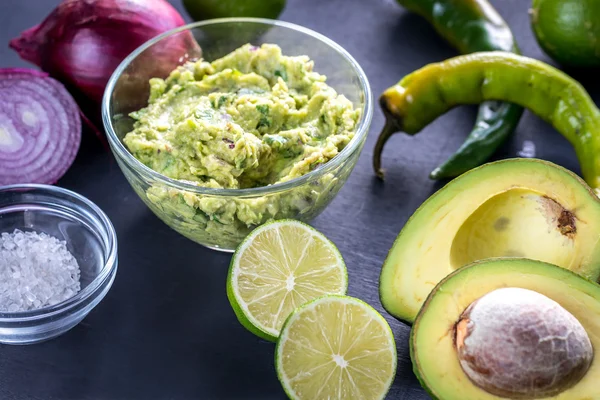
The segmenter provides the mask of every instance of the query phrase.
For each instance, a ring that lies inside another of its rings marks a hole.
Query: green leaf
[[[269,118],[263,116],[259,121],[256,128],[258,129],[262,127],[269,127],[271,126],[271,122],[269,119]]]
[[[259,112],[265,116],[269,115],[269,106],[264,104],[260,104],[262,105],[257,105],[256,108]]]
[[[280,69],[282,70],[277,69],[279,70],[275,70],[274,74],[275,76],[280,77],[285,81],[287,82],[288,78],[288,77],[287,73],[285,69]]]
[[[219,108],[224,105],[227,101],[228,100],[227,96],[221,96],[218,101],[217,108]]]
[[[281,152],[282,156],[286,159],[288,159],[296,157],[299,153],[292,148],[287,148]]]
[[[265,104],[261,104],[256,106],[257,111],[258,111],[263,115],[259,121],[256,128],[258,129],[262,127],[270,127],[271,125],[271,121],[269,117],[268,118],[269,112],[269,106]]]

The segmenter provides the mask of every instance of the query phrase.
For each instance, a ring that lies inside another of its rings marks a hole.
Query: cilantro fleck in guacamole
[[[326,77],[313,71],[313,62],[306,56],[285,57],[277,45],[266,44],[256,48],[248,44],[211,63],[201,60],[184,64],[173,71],[167,79],[150,79],[150,93],[148,106],[130,115],[135,121],[134,129],[125,136],[123,141],[133,155],[148,167],[165,176],[208,188],[228,188],[235,189],[261,187],[287,181],[306,174],[335,157],[353,137],[360,113],[348,99],[326,84]],[[326,173],[317,184],[276,195],[239,199],[201,195],[156,185],[149,188],[145,193],[148,205],[165,218],[178,218],[176,230],[201,243],[210,242],[219,247],[231,247],[241,240],[250,229],[273,218],[293,218],[312,209],[316,202],[328,200],[337,178]]]

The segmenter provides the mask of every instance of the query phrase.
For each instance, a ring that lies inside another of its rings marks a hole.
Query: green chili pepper
[[[380,98],[380,103],[396,130],[413,132],[426,125],[455,106],[466,104],[476,104],[490,100],[511,102],[527,108],[549,123],[574,146],[586,182],[599,193],[600,189],[600,112],[582,85],[561,71],[541,61],[507,52],[481,52],[455,57],[442,62],[428,65],[404,77],[399,83],[385,91]],[[381,176],[380,159],[381,151],[394,130],[388,129],[380,134],[375,148],[373,163],[376,172]]]
[[[494,8],[485,0],[396,0],[399,4],[425,18],[435,29],[444,38],[460,52],[464,54],[482,51],[509,51],[520,53],[510,29]],[[474,128],[460,148],[445,162],[429,174],[431,179],[439,179],[457,176],[485,162],[494,152],[514,131],[524,110],[513,104],[492,101],[481,103]],[[387,124],[386,129],[394,129],[394,124]],[[426,126],[421,126],[417,131],[405,133],[415,134]]]

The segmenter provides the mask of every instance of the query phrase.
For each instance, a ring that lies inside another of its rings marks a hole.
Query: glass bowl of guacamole
[[[117,69],[108,83],[102,106],[103,120],[110,146],[125,177],[142,200],[162,221],[186,237],[212,249],[232,251],[252,229],[270,220],[287,218],[309,221],[323,211],[343,186],[357,161],[365,141],[373,112],[372,98],[368,80],[358,63],[340,46],[324,36],[305,28],[281,21],[247,18],[230,18],[198,22],[168,32],[150,41],[132,53]]]

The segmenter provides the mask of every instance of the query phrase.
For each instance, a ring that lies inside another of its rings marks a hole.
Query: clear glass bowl
[[[0,233],[4,232],[11,233],[15,230],[43,232],[66,242],[68,249],[77,260],[81,273],[80,278],[81,290],[69,299],[57,304],[30,311],[8,313],[0,312],[0,343],[13,344],[28,344],[47,340],[62,334],[76,325],[102,300],[112,285],[117,269],[117,241],[114,229],[109,219],[96,205],[87,199],[71,191],[54,186],[29,184],[0,187]]]
[[[372,96],[367,78],[358,64],[342,47],[320,34],[293,24],[273,20],[246,18],[230,18],[209,20],[188,25],[163,34],[143,45],[126,58],[110,79],[104,96],[102,111],[104,125],[111,148],[123,173],[135,191],[149,208],[168,225],[183,235],[209,248],[227,251],[234,250],[247,234],[257,226],[272,219],[290,218],[307,221],[321,213],[343,186],[357,161],[365,141],[373,113]],[[148,80],[153,77],[165,78],[172,69],[188,60],[202,57],[209,62],[219,58],[247,43],[259,46],[266,43],[279,44],[284,55],[308,55],[315,63],[315,71],[327,76],[327,83],[354,103],[355,107],[361,111],[361,116],[353,139],[338,155],[321,167],[305,175],[286,182],[263,187],[243,189],[218,189],[201,187],[165,177],[147,167],[131,155],[122,142],[123,137],[132,130],[133,121],[128,114],[147,105],[149,91]],[[174,53],[171,58],[166,58],[164,50],[167,46]]]

